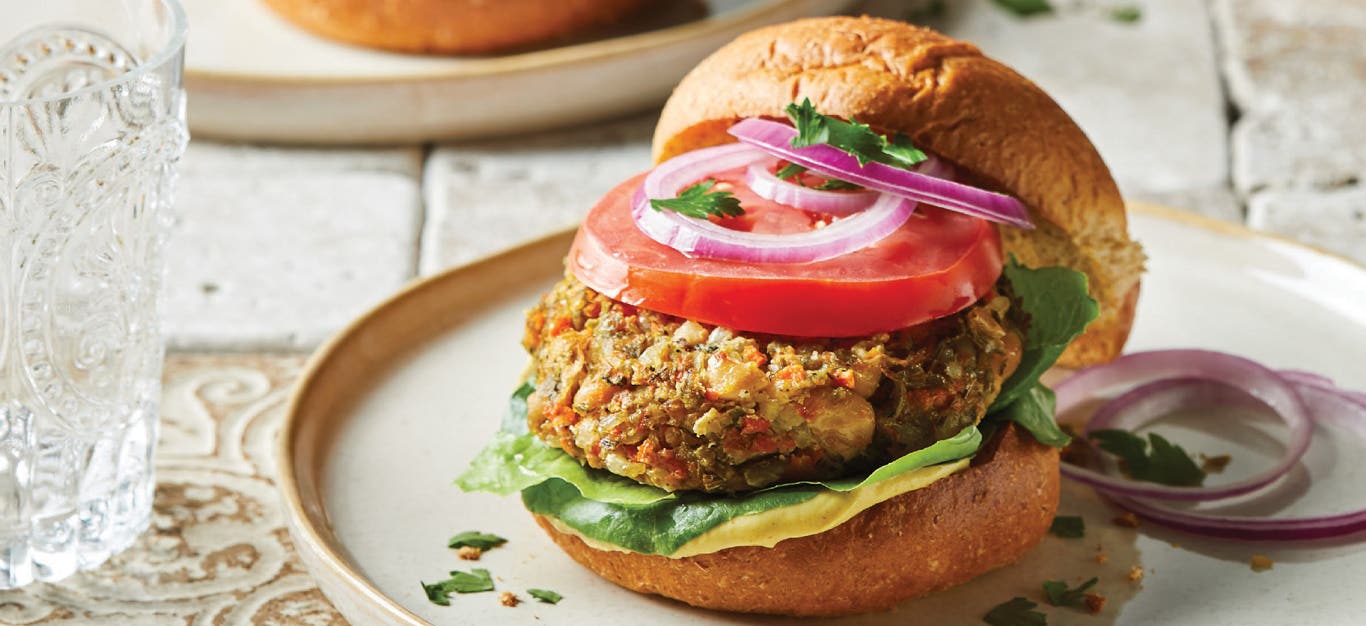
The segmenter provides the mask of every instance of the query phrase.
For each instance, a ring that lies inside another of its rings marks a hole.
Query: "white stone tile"
[[[1248,112],[1235,126],[1232,140],[1234,184],[1242,193],[1250,193],[1269,188],[1328,188],[1356,182],[1366,178],[1366,117],[1362,116],[1365,94],[1362,99],[1340,98],[1324,98],[1282,106],[1273,110]]]
[[[406,176],[382,171],[314,174],[186,174],[177,187],[177,225],[168,248],[165,319],[168,343],[172,348],[246,350],[311,348],[372,305],[387,297],[413,275],[420,214],[420,196],[417,182]]]
[[[1216,65],[1215,48],[1206,3],[1195,0],[1147,0],[1129,3],[1142,7],[1142,19],[1130,24],[1109,18],[1104,3],[1092,2],[1073,10],[1068,3],[1053,3],[1064,8],[1056,14],[1022,18],[995,5],[991,0],[959,0],[945,3],[944,14],[926,19],[924,24],[978,45],[987,54],[1005,63],[1040,85],[1073,117],[1094,142],[1126,194],[1153,193],[1218,187],[1228,181],[1228,123]],[[874,8],[897,18],[908,16],[895,0]]]
[[[427,162],[424,189],[428,213],[423,235],[420,271],[425,274],[470,261],[574,225],[603,194],[627,178],[650,167],[649,143],[655,120],[653,115],[577,130],[480,143],[437,147]]]
[[[1353,258],[1362,263],[1366,263],[1366,188],[1353,186],[1329,191],[1292,190],[1288,191],[1267,191],[1253,195],[1249,200],[1248,223],[1254,228],[1285,236]]]
[[[1323,0],[1301,1],[1271,0],[1215,0],[1214,11],[1230,93],[1243,109],[1263,111],[1322,98],[1336,99],[1347,93],[1366,98],[1366,4],[1358,0]]]
[[[1329,188],[1358,181],[1366,172],[1366,120],[1360,115],[1366,98],[1366,4],[1356,0],[1316,0],[1312,2],[1287,2],[1280,0],[1216,0],[1214,10],[1230,93],[1244,114],[1234,127],[1232,145],[1234,185],[1244,194],[1278,188]]]
[[[337,172],[387,172],[401,174],[416,179],[421,176],[424,149],[420,146],[381,148],[331,148],[291,147],[213,142],[196,140],[191,142],[181,164],[181,172],[188,174],[263,174]]]

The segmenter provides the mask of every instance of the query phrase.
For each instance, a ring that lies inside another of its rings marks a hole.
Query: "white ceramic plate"
[[[703,611],[622,590],[578,567],[535,527],[517,498],[461,493],[450,482],[493,433],[527,357],[519,347],[523,312],[558,276],[568,233],[421,282],[358,321],[318,354],[297,390],[282,440],[280,473],[295,543],[327,596],[356,624],[571,623],[764,623],[784,621]],[[1049,607],[1050,624],[1359,624],[1364,614],[1359,582],[1366,579],[1366,543],[1294,547],[1205,540],[1144,526],[1138,533],[1109,523],[1114,513],[1087,490],[1066,483],[1060,513],[1084,515],[1089,528],[1083,541],[1049,537],[1021,562],[949,591],[906,603],[892,612],[847,619],[850,624],[972,624],[992,606],[1019,594],[1039,601],[1039,584],[1048,578],[1077,582],[1096,575],[1110,603],[1099,617]],[[1350,388],[1366,388],[1366,268],[1292,243],[1167,210],[1145,208],[1133,214],[1133,230],[1151,256],[1130,350],[1195,346],[1238,352],[1278,367],[1303,368],[1331,375]],[[1363,441],[1320,433],[1306,462],[1276,500],[1283,514],[1336,511],[1366,505]],[[566,596],[560,604],[501,607],[492,593],[454,597],[450,608],[431,605],[418,584],[470,566],[444,547],[450,534],[473,529],[497,532],[511,540],[476,564],[493,572],[500,590],[553,589]],[[1237,447],[1228,478],[1256,469],[1274,448],[1256,450],[1263,424],[1254,429],[1226,428],[1218,436],[1174,425],[1170,430],[1192,449],[1217,454],[1231,450],[1230,435],[1252,447]],[[1247,563],[1254,553],[1272,557],[1275,569],[1255,574]],[[1141,586],[1126,579],[1135,564],[1146,569]],[[1098,545],[1109,561],[1097,563]]]
[[[193,133],[205,137],[239,140],[325,144],[409,142],[528,132],[634,112],[662,102],[683,75],[703,57],[741,33],[766,24],[841,11],[852,5],[852,0],[708,0],[706,17],[653,30],[508,55],[455,57],[397,54],[340,44],[307,33],[274,14],[261,0],[184,0],[193,33],[186,60],[186,84],[190,93],[188,117]]]

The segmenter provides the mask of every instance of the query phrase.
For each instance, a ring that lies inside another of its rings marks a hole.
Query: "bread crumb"
[[[1255,555],[1250,558],[1250,567],[1255,572],[1260,572],[1272,569],[1274,564],[1273,560],[1266,556],[1262,555]]]
[[[1101,552],[1095,555],[1095,560],[1097,564],[1104,564],[1108,563],[1109,559],[1108,554]]]
[[[1174,542],[1169,542],[1169,545],[1174,548],[1179,549],[1182,547],[1181,544]]]
[[[521,601],[513,592],[505,591],[499,594],[499,601],[503,606],[510,607],[516,607]]]
[[[475,561],[480,560],[483,551],[480,548],[472,546],[461,546],[455,551],[458,557],[463,560]]]
[[[1207,456],[1201,452],[1200,457],[1202,464],[1202,469],[1208,473],[1222,473],[1231,461],[1231,455],[1227,455]]]
[[[1112,520],[1115,525],[1127,528],[1137,528],[1139,525],[1139,519],[1133,512],[1125,512]]]
[[[1144,577],[1145,573],[1143,568],[1138,565],[1133,565],[1130,570],[1127,577],[1130,582],[1136,583],[1141,581]]]
[[[1106,597],[1098,593],[1090,592],[1084,593],[1084,600],[1086,609],[1091,615],[1099,614],[1103,609],[1107,601]]]

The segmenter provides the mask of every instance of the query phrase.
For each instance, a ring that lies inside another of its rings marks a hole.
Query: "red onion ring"
[[[793,162],[824,175],[858,184],[867,188],[904,197],[995,222],[1033,229],[1026,207],[1016,199],[937,177],[873,162],[860,165],[855,157],[837,148],[822,144],[793,149],[791,142],[797,133],[795,128],[779,122],[750,118],[733,125],[728,132],[744,143],[752,145],[770,154]]]
[[[1291,518],[1268,518],[1193,512],[1176,509],[1157,503],[1121,496],[1111,496],[1116,504],[1147,520],[1185,532],[1224,538],[1257,541],[1299,541],[1338,537],[1366,531],[1366,509],[1340,514]],[[1303,398],[1315,420],[1336,423],[1366,438],[1366,404],[1359,404],[1350,397],[1354,392],[1323,388],[1294,382],[1295,389]]]
[[[835,220],[826,227],[794,235],[758,234],[731,230],[706,220],[685,216],[672,211],[658,211],[650,207],[649,199],[674,198],[685,187],[715,172],[745,166],[769,157],[762,152],[743,144],[730,144],[686,153],[657,166],[645,179],[633,206],[633,217],[638,227],[648,236],[689,256],[772,263],[798,263],[825,260],[864,248],[886,237],[903,225],[914,211],[916,204],[898,196],[882,194],[865,210],[849,217]]]
[[[749,165],[747,172],[746,181],[753,193],[771,201],[805,210],[837,215],[848,215],[867,209],[876,199],[879,193],[867,190],[847,191],[834,191],[809,188],[778,177],[768,170],[770,163],[760,162]]]
[[[1299,394],[1275,372],[1257,363],[1237,356],[1205,350],[1163,350],[1125,355],[1108,364],[1086,369],[1056,386],[1057,413],[1061,415],[1095,394],[1097,390],[1164,379],[1190,378],[1218,382],[1242,390],[1271,408],[1285,421],[1290,430],[1290,437],[1285,453],[1276,465],[1243,481],[1211,487],[1182,487],[1135,481],[1072,465],[1064,465],[1062,471],[1067,477],[1116,495],[1167,500],[1201,501],[1227,498],[1256,491],[1283,476],[1302,458],[1310,443],[1313,424]],[[1149,387],[1132,390],[1114,399],[1097,414],[1096,429],[1122,420],[1131,428],[1157,418],[1190,399],[1156,393]]]
[[[1312,431],[1313,422],[1333,423],[1366,438],[1366,394],[1338,389],[1328,377],[1295,370],[1272,371],[1241,357],[1204,350],[1168,350],[1126,355],[1113,363],[1084,370],[1056,387],[1058,413],[1066,412],[1103,388],[1148,381],[1103,405],[1088,423],[1087,432],[1115,426],[1134,428],[1174,409],[1208,403],[1227,404],[1252,403],[1274,411],[1291,425],[1291,442],[1277,467],[1239,483],[1213,488],[1180,488],[1130,481],[1064,463],[1061,473],[1098,489],[1118,505],[1147,520],[1185,532],[1240,540],[1314,540],[1366,532],[1366,509],[1332,515],[1291,518],[1269,518],[1202,513],[1174,508],[1148,498],[1175,500],[1215,500],[1250,492],[1239,486],[1260,481],[1268,474],[1284,475],[1302,455],[1299,423],[1293,415],[1301,411]],[[1173,491],[1178,497],[1148,495]],[[1286,466],[1286,458],[1296,459]]]

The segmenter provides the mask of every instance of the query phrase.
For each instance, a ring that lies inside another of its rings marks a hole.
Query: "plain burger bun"
[[[701,607],[731,611],[806,616],[831,616],[890,609],[903,600],[961,584],[986,572],[1016,562],[1038,542],[1050,527],[1059,497],[1059,451],[1039,443],[1027,432],[1010,424],[979,451],[969,468],[925,487],[882,502],[825,533],[785,540],[772,547],[739,547],[680,559],[590,548],[575,535],[558,532],[544,517],[536,516],[537,523],[577,562],[608,580],[638,592],[658,594]]]
[[[298,26],[322,36],[352,44],[404,52],[454,54],[485,53],[534,44],[576,33],[592,27],[616,21],[642,5],[646,0],[264,0],[272,9]]]
[[[1032,231],[1001,227],[1005,249],[1030,266],[1065,265],[1086,273],[1102,314],[1061,358],[1060,365],[1075,366],[1107,361],[1120,354],[1132,324],[1143,259],[1141,248],[1127,236],[1125,205],[1105,164],[1086,136],[1054,101],[1038,87],[1003,64],[983,56],[975,46],[902,22],[871,18],[832,17],[803,20],[751,31],[715,52],[687,75],[667,102],[654,135],[653,155],[657,162],[691,150],[734,141],[725,131],[734,123],[749,116],[785,120],[784,106],[809,97],[819,112],[865,123],[882,132],[904,132],[916,146],[949,161],[968,173],[971,182],[1015,196],[1027,204],[1038,228]]]

